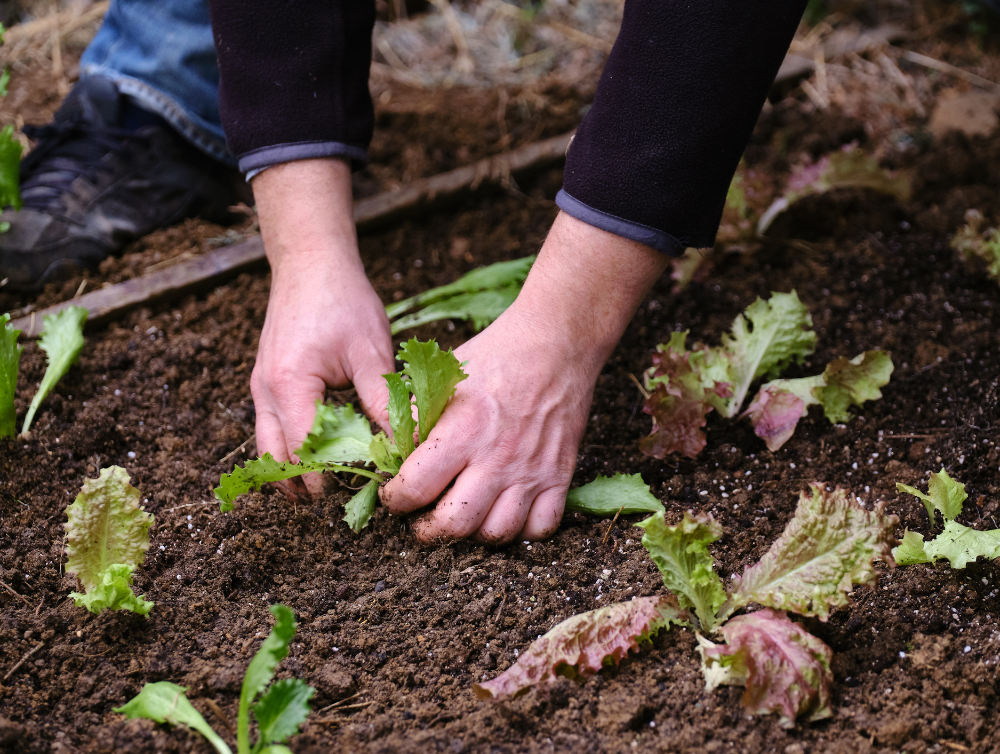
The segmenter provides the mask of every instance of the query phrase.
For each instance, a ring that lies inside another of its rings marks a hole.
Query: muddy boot
[[[69,94],[49,125],[24,127],[24,132],[36,142],[33,150],[21,161],[20,172],[23,207],[19,212],[7,207],[0,215],[0,221],[10,223],[9,231],[0,235],[0,279],[7,278],[10,290],[37,290],[46,283],[87,267],[93,269],[106,257],[121,252],[126,245],[149,232],[196,215],[221,224],[233,220],[227,208],[241,200],[238,174],[189,145],[164,120],[119,95],[112,81],[98,76],[82,79]]]

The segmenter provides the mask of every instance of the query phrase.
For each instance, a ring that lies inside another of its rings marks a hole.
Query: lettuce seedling
[[[83,328],[88,316],[88,310],[82,307],[71,306],[51,315],[43,315],[44,330],[39,342],[40,347],[47,354],[48,364],[39,388],[30,405],[22,427],[22,434],[28,433],[37,410],[42,402],[79,357],[85,343],[83,336]]]
[[[721,527],[708,515],[687,513],[677,525],[668,526],[661,511],[637,525],[644,529],[643,543],[661,573],[670,598],[648,597],[611,605],[565,620],[531,645],[518,662],[495,679],[473,687],[480,698],[508,699],[535,685],[549,684],[556,676],[583,677],[598,671],[604,662],[617,663],[637,642],[674,623],[696,626],[707,692],[722,684],[746,686],[743,707],[752,714],[779,713],[782,727],[791,727],[798,716],[812,721],[830,716],[831,649],[788,618],[784,609],[826,621],[831,608],[847,604],[853,584],[866,584],[875,580],[874,560],[894,565],[890,554],[897,517],[886,515],[881,504],[867,512],[842,488],[830,492],[817,482],[801,495],[794,516],[760,562],[744,570],[728,593],[715,568],[708,546],[722,535]],[[754,603],[765,609],[733,617],[735,611]],[[725,642],[718,644],[703,633]]]
[[[288,648],[296,632],[295,614],[285,605],[274,605],[269,608],[276,619],[275,625],[252,660],[244,677],[238,710],[237,733],[237,754],[291,754],[284,742],[297,732],[310,713],[309,701],[316,691],[300,679],[283,679],[271,684],[276,667],[288,655]],[[138,696],[113,711],[126,715],[127,719],[144,718],[160,723],[180,724],[202,733],[220,754],[232,754],[232,750],[185,697],[185,688],[168,682],[146,683]],[[256,719],[258,731],[257,741],[250,746],[250,715],[251,709]]]
[[[223,512],[232,510],[237,497],[264,484],[288,479],[310,472],[332,471],[363,476],[372,480],[347,503],[345,519],[356,533],[365,527],[374,511],[378,484],[385,480],[385,475],[394,475],[419,442],[425,441],[453,394],[458,383],[468,377],[452,351],[442,352],[435,341],[422,342],[412,339],[401,346],[397,357],[405,363],[402,372],[384,375],[389,389],[388,414],[395,441],[382,432],[373,436],[366,418],[356,413],[350,405],[339,407],[318,404],[313,426],[302,446],[295,452],[301,462],[276,462],[269,453],[222,476],[214,493]],[[350,463],[374,464],[378,471],[345,465]],[[412,405],[416,403],[418,421],[413,420]]]
[[[664,506],[652,493],[639,474],[626,475],[618,473],[611,477],[598,476],[595,480],[580,487],[570,490],[567,496],[565,510],[576,511],[599,516],[613,516],[617,514],[653,513],[664,510]]]
[[[85,479],[81,493],[67,509],[66,572],[76,576],[85,589],[84,593],[71,592],[75,604],[97,614],[106,609],[125,610],[143,615],[147,615],[155,604],[135,595],[132,589],[133,570],[142,563],[149,546],[149,529],[155,518],[139,506],[141,493],[129,484],[131,478],[123,468],[112,466],[101,471],[97,480]]]
[[[916,532],[906,531],[902,543],[892,552],[897,564],[902,565],[933,562],[940,559],[947,559],[952,568],[963,569],[966,565],[980,557],[993,560],[1000,559],[1000,529],[979,531],[959,523],[955,519],[961,514],[964,502],[967,498],[964,485],[954,480],[943,469],[930,477],[927,495],[905,484],[897,483],[897,489],[920,498],[923,502],[933,525],[935,521],[935,511],[941,512],[945,530],[932,540],[925,543],[923,535]]]
[[[9,324],[10,314],[2,314],[0,318],[0,437],[13,437],[16,432],[16,416],[14,400],[19,368],[20,355],[23,349],[17,342],[21,331],[13,329]]]
[[[789,179],[785,194],[773,202],[759,219],[757,226],[757,236],[764,236],[778,215],[784,212],[793,204],[809,196],[823,194],[831,190],[841,188],[862,188],[895,197],[901,201],[907,201],[911,192],[911,183],[906,175],[894,175],[882,169],[876,160],[851,144],[838,151],[825,156],[811,165],[801,166],[794,171]]]
[[[20,210],[22,203],[19,182],[19,171],[22,146],[13,136],[14,127],[8,124],[0,132],[0,208],[12,207],[16,210]],[[7,229],[0,229],[1,233]]]
[[[394,336],[404,330],[442,319],[469,319],[477,331],[482,330],[500,316],[516,298],[536,257],[530,256],[475,269],[451,284],[431,289],[408,299],[387,306],[386,311],[391,323],[391,331]],[[422,307],[419,311],[405,314],[416,307]]]
[[[828,420],[832,423],[845,423],[852,418],[847,408],[852,405],[861,406],[864,401],[881,399],[880,389],[888,383],[894,367],[889,354],[878,350],[870,350],[852,359],[839,357],[830,363],[821,375],[789,380],[774,380],[763,385],[741,418],[749,416],[756,434],[764,440],[771,451],[779,449],[792,435],[800,418],[807,415],[809,406],[821,405]]]
[[[982,213],[974,209],[969,209],[965,215],[966,225],[954,236],[951,242],[951,247],[960,253],[966,262],[985,267],[987,274],[1000,283],[1000,231],[996,228],[981,229],[985,221]]]

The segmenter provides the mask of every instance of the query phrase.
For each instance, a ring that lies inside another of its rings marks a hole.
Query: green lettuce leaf
[[[971,209],[966,212],[965,218],[967,224],[952,238],[951,247],[960,253],[966,261],[981,264],[986,268],[986,272],[994,279],[1000,281],[1000,232],[995,227],[980,231],[981,227],[985,221],[982,213],[975,209]]]
[[[741,577],[734,578],[730,598],[722,612],[722,618],[751,602],[827,620],[832,607],[846,606],[854,584],[866,584],[875,580],[874,561],[880,560],[892,567],[891,546],[896,543],[893,534],[899,518],[884,514],[884,503],[877,504],[874,511],[867,511],[852,499],[848,491],[838,488],[828,493],[822,484],[811,483],[809,493],[801,493],[795,514],[780,536],[758,563],[746,569]]]
[[[12,125],[6,125],[0,132],[0,208],[11,206],[17,211],[23,206],[19,184],[19,171],[22,146],[13,136],[14,129]]]
[[[382,477],[378,473],[359,468],[330,463],[309,463],[277,462],[270,453],[266,453],[261,458],[247,461],[243,467],[234,466],[233,472],[221,475],[219,487],[214,490],[215,497],[220,501],[220,510],[225,513],[234,509],[233,503],[237,497],[253,490],[257,490],[265,484],[285,480],[308,473],[329,471],[350,473],[381,481]]]
[[[8,87],[10,80],[10,69],[4,69],[2,73],[0,73],[0,96],[5,97],[8,95]]]
[[[141,492],[129,484],[130,477],[123,468],[113,466],[100,471],[98,479],[86,479],[78,496],[66,510],[66,572],[77,577],[88,593],[104,582],[104,572],[118,563],[134,567],[142,564],[149,545],[149,529],[155,518],[140,507]]]
[[[828,365],[823,375],[825,386],[813,388],[813,393],[823,407],[826,418],[832,423],[846,423],[852,416],[847,410],[850,405],[860,406],[864,401],[881,399],[882,395],[879,389],[888,383],[894,368],[889,354],[878,350],[871,350],[849,360],[844,357],[837,358]]]
[[[373,437],[368,453],[370,457],[380,471],[394,476],[399,472],[402,461],[400,452],[396,444],[384,432],[380,432]]]
[[[566,502],[566,510],[573,510],[600,516],[613,516],[620,510],[622,514],[630,514],[646,512],[653,513],[664,510],[663,504],[653,496],[648,485],[644,483],[640,474],[627,475],[618,473],[611,478],[598,475],[594,481],[569,491]]]
[[[447,319],[471,320],[475,331],[480,331],[497,319],[514,301],[522,288],[518,284],[500,288],[460,294],[431,304],[416,312],[403,316],[391,323],[391,334],[395,335],[402,331],[432,322]]]
[[[389,390],[389,401],[387,409],[396,447],[401,461],[405,461],[413,451],[415,447],[413,437],[416,430],[416,423],[412,416],[412,406],[410,388],[400,373],[383,374]]]
[[[374,511],[378,493],[379,483],[373,480],[367,483],[360,491],[356,493],[346,505],[345,510],[346,514],[344,519],[355,533],[359,533],[362,529],[366,527]]]
[[[22,427],[22,434],[28,433],[37,410],[42,402],[79,357],[85,343],[83,336],[83,328],[88,316],[88,310],[82,307],[71,306],[51,315],[43,315],[44,330],[39,342],[40,347],[47,353],[48,364],[39,388],[30,405]]]
[[[283,742],[298,732],[299,727],[307,718],[310,713],[309,699],[315,694],[315,690],[300,679],[284,679],[273,683],[253,707],[254,714],[258,724],[259,736],[257,745]]]
[[[129,719],[148,719],[160,724],[184,725],[202,734],[213,746],[219,754],[232,754],[231,750],[207,723],[203,717],[191,704],[185,695],[186,688],[164,681],[153,683],[146,683],[138,695],[121,707],[114,708],[114,712],[123,714]]]
[[[800,302],[796,292],[774,293],[767,302],[759,298],[737,317],[730,332],[723,336],[721,349],[717,349],[716,363],[725,366],[728,381],[732,387],[732,396],[728,398],[715,398],[710,401],[720,413],[730,419],[738,414],[753,380],[765,376],[775,377],[792,362],[799,362],[814,352],[817,335],[811,330],[812,320],[807,308]]]
[[[985,531],[979,531],[949,519],[945,524],[944,531],[931,541],[920,542],[922,549],[917,549],[917,538],[922,539],[921,535],[912,533],[908,541],[905,535],[903,545],[895,550],[893,554],[898,564],[927,563],[946,558],[954,569],[964,569],[968,563],[980,557],[991,560],[1000,559],[1000,529]]]
[[[367,418],[355,412],[350,403],[344,406],[325,405],[319,400],[312,429],[299,449],[294,452],[303,463],[326,463],[345,464],[355,462],[371,462],[369,450],[373,437]]]
[[[278,604],[269,607],[276,620],[275,625],[248,666],[242,687],[238,710],[237,736],[238,740],[238,749],[241,753],[249,751],[249,711],[254,701],[265,689],[273,678],[276,667],[288,655],[288,648],[295,635],[297,625],[293,611],[286,606]]]
[[[127,611],[146,616],[154,606],[154,602],[146,600],[134,593],[132,586],[132,575],[136,566],[121,564],[115,564],[100,572],[97,585],[84,594],[73,592],[70,595],[77,607],[84,607],[96,615],[106,609]]]
[[[544,686],[563,676],[572,679],[582,679],[595,674],[604,666],[618,663],[631,651],[637,651],[643,641],[647,641],[661,629],[688,621],[691,617],[680,608],[675,597],[671,595],[635,598],[627,602],[617,603],[574,616],[560,623],[534,642],[519,657],[516,663],[493,680],[474,684],[473,690],[480,699],[506,700],[518,696],[533,686]]]
[[[469,376],[462,371],[462,366],[451,350],[443,352],[435,341],[422,343],[412,338],[401,347],[398,356],[404,363],[404,373],[407,378],[407,385],[413,394],[416,401],[418,416],[419,442],[424,442],[435,425],[459,383]]]
[[[934,510],[940,511],[945,522],[956,519],[962,512],[964,502],[968,497],[965,491],[965,485],[951,478],[943,467],[940,472],[931,475],[928,485],[928,495],[915,488],[901,483],[896,484],[897,489],[920,498],[923,502],[933,525],[935,522]]]
[[[924,538],[922,534],[907,530],[904,534],[904,538],[899,546],[893,549],[893,556],[897,565],[907,565],[932,563],[931,559],[927,554],[924,547]]]
[[[450,284],[430,289],[410,298],[387,306],[386,312],[389,319],[394,320],[407,311],[418,306],[426,306],[460,294],[518,286],[524,282],[536,257],[532,255],[524,258],[498,263],[475,269]]]
[[[642,543],[661,572],[666,588],[677,595],[681,608],[694,608],[703,631],[711,632],[716,624],[716,613],[727,597],[721,580],[714,570],[714,560],[707,547],[722,535],[721,527],[707,514],[698,514],[697,518],[686,512],[682,521],[674,526],[666,526],[663,513],[659,512],[636,525],[644,529]]]
[[[750,714],[779,714],[781,727],[791,728],[799,716],[811,722],[832,716],[830,692],[833,676],[830,666],[833,654],[828,646],[793,622],[783,613],[765,609],[750,614],[738,616],[724,624],[719,629],[727,641],[726,645],[716,645],[703,639],[699,647],[706,679],[706,690],[711,691],[721,683],[746,686],[741,706]]]
[[[17,382],[20,356],[23,349],[17,342],[21,331],[13,329],[9,324],[10,314],[2,314],[0,318],[0,437],[13,437],[16,432],[16,417],[14,400]]]
[[[776,217],[793,204],[808,196],[823,194],[836,188],[862,188],[893,196],[904,202],[909,198],[911,191],[910,180],[904,175],[894,175],[882,169],[876,160],[853,145],[849,145],[839,151],[826,155],[814,164],[797,168],[790,177],[785,194],[771,204],[758,221],[757,235],[764,236]]]

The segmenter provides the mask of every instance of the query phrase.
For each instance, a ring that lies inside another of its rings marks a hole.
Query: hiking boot
[[[10,230],[0,235],[0,279],[7,278],[11,290],[38,291],[45,283],[97,265],[139,237],[194,215],[223,224],[234,220],[226,208],[240,202],[238,173],[196,150],[160,118],[122,97],[109,79],[89,76],[77,83],[55,115],[52,123],[43,127],[26,126],[23,131],[37,143],[19,165],[23,206],[19,212],[7,207],[0,215],[0,222],[10,222]]]

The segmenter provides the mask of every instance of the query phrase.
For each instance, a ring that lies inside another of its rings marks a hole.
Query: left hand
[[[455,395],[427,440],[406,460],[399,474],[380,491],[383,502],[391,512],[404,515],[429,505],[444,493],[436,507],[414,523],[417,538],[423,542],[446,541],[472,536],[482,541],[497,544],[519,539],[536,540],[550,537],[559,525],[598,374],[638,306],[667,263],[667,257],[650,248],[597,229],[562,213],[558,218],[517,300],[494,324],[455,351],[470,377],[458,385]]]

